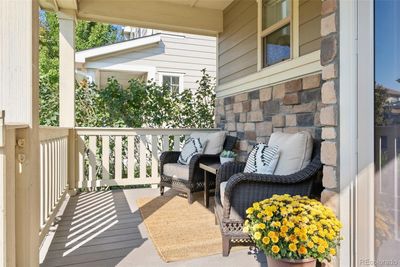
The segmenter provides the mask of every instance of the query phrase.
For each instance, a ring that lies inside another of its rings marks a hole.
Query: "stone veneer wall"
[[[239,160],[244,161],[254,144],[260,142],[267,142],[271,133],[276,131],[293,132],[304,130],[310,131],[314,137],[322,139],[321,150],[321,160],[323,164],[323,182],[324,190],[321,196],[321,201],[332,208],[338,213],[339,203],[339,155],[338,151],[339,143],[339,110],[338,103],[339,81],[339,25],[338,0],[322,0],[321,15],[321,55],[322,75],[315,75],[287,82],[270,87],[216,100],[216,126],[225,129],[232,135],[239,137],[238,149],[239,153]]]
[[[321,65],[323,66],[322,75],[322,90],[321,88],[322,102],[325,106],[321,109],[320,118],[322,129],[322,133],[321,160],[324,165],[323,170],[323,185],[325,188],[321,196],[321,201],[332,208],[338,215],[339,211],[339,197],[338,193],[339,189],[339,126],[339,108],[338,104],[339,82],[339,25],[338,0],[325,0],[322,4],[321,35],[322,35],[321,50]]]
[[[237,136],[239,140],[237,147],[239,161],[245,161],[254,144],[259,143],[267,143],[271,134],[278,131],[292,133],[304,130],[308,131],[316,138],[321,139],[320,116],[320,110],[325,107],[321,102],[321,75],[317,74],[303,78],[289,81],[270,87],[252,91],[229,97],[218,99],[216,103],[216,126],[228,131],[230,135]]]

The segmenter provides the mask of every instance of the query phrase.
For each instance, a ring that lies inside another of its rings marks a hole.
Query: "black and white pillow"
[[[205,144],[201,143],[200,138],[188,138],[185,142],[180,155],[178,159],[178,163],[185,165],[188,165],[192,157],[197,154],[201,154],[204,150]]]
[[[252,173],[269,174],[273,174],[279,159],[279,148],[277,145],[273,146],[269,146],[266,144],[257,144],[252,150],[249,155],[245,166],[244,173]]]

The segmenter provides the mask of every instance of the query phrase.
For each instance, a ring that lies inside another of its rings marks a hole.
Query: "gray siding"
[[[321,0],[300,0],[299,5],[299,34],[300,56],[304,55],[309,53],[320,49],[321,35],[320,37],[321,21]]]
[[[240,0],[235,0],[228,8],[224,10],[224,25],[223,33],[220,34],[218,38],[218,48],[219,52],[218,63],[218,75],[219,85],[253,73],[257,72],[257,5],[256,1]]]
[[[163,34],[161,41],[158,45],[151,46],[137,50],[125,51],[111,55],[107,55],[101,58],[90,59],[85,65],[88,68],[96,69],[109,68],[113,66],[123,66],[128,68],[132,67],[132,71],[135,71],[135,67],[139,66],[144,67],[155,67],[155,81],[158,82],[160,73],[170,73],[183,74],[184,88],[189,89],[198,89],[196,82],[201,78],[201,69],[206,68],[208,73],[214,78],[216,75],[216,38],[212,37],[186,34],[174,34],[176,35]],[[130,78],[129,73],[125,72],[118,75],[121,79],[122,84],[126,83]],[[101,81],[103,86],[104,79],[107,74],[103,69],[103,74]]]

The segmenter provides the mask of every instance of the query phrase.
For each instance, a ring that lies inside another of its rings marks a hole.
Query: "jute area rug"
[[[153,242],[161,258],[166,262],[176,261],[201,257],[222,253],[222,241],[219,226],[214,224],[214,215],[213,211],[214,201],[210,196],[210,205],[209,209],[205,208],[203,201],[203,194],[197,194],[194,203],[189,205],[187,199],[169,190],[162,196],[154,198],[143,198],[136,200],[144,222],[147,228],[149,235]]]

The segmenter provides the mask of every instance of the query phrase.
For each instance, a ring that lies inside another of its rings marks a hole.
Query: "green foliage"
[[[220,153],[220,157],[227,158],[235,158],[237,154],[235,152],[231,151],[223,150],[221,154]]]
[[[375,84],[374,97],[374,102],[375,108],[374,106],[375,118],[375,125],[379,126],[383,126],[387,124],[387,120],[384,114],[389,112],[387,103],[388,95],[386,90],[383,86],[379,84]]]
[[[41,10],[40,15],[39,42],[39,76],[40,104],[40,125],[57,126],[59,123],[59,35],[59,26],[58,19],[55,13],[42,11]],[[82,21],[78,21],[76,28],[76,48],[78,51],[98,46],[114,43],[119,37],[117,28],[111,25],[93,22]]]
[[[78,126],[91,127],[131,127],[136,128],[145,127],[158,128],[156,127],[169,128],[208,128],[213,127],[214,123],[215,98],[214,89],[215,85],[211,77],[206,72],[206,70],[202,70],[202,79],[198,81],[199,87],[194,93],[190,90],[186,89],[179,93],[174,93],[166,86],[160,86],[153,82],[145,82],[134,79],[130,80],[128,88],[123,88],[115,78],[110,78],[105,88],[100,89],[94,84],[89,84],[84,82],[77,84],[76,93],[76,121]]]

